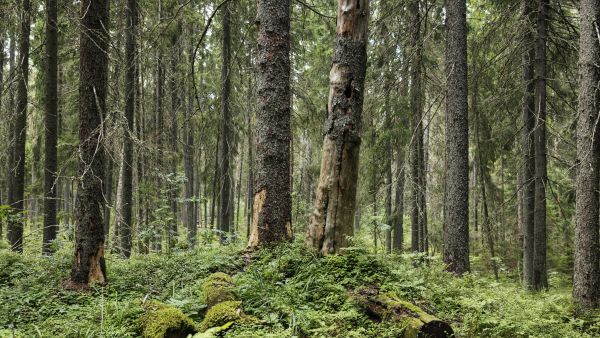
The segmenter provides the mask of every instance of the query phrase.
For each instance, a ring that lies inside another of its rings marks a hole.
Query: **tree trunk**
[[[405,171],[404,165],[405,166],[404,160],[405,154],[405,150],[403,146],[397,148],[396,170],[395,213],[394,226],[393,232],[394,236],[393,241],[393,250],[396,252],[402,252],[403,248],[404,234],[403,235],[404,197]]]
[[[253,142],[252,121],[252,114],[248,111],[247,119],[247,123],[248,131],[247,129],[248,145],[248,167],[247,190],[246,207],[247,211],[246,230],[247,231],[246,236],[249,242],[252,220],[253,197],[254,189],[254,159],[253,152],[254,146]]]
[[[133,194],[133,170],[134,166],[133,157],[133,139],[135,130],[133,125],[135,113],[136,69],[136,47],[137,7],[136,0],[127,0],[125,11],[126,12],[125,27],[126,31],[125,54],[126,67],[125,78],[125,116],[127,127],[125,133],[122,169],[123,176],[120,216],[120,226],[121,252],[125,258],[129,258],[131,254],[132,242],[132,222]]]
[[[185,110],[184,125],[185,138],[184,153],[184,170],[187,179],[184,192],[186,201],[186,215],[185,222],[187,230],[187,239],[190,249],[194,249],[196,244],[197,230],[197,220],[198,202],[189,200],[194,197],[194,191],[196,179],[199,183],[199,177],[194,175],[194,132],[192,119],[193,113],[193,106],[194,98],[192,90],[188,89],[187,101],[187,106]],[[191,41],[188,51],[190,65],[193,61],[193,49]],[[194,33],[193,26],[190,26],[189,31],[191,37]],[[200,193],[198,188],[196,194]]]
[[[536,123],[534,114],[535,106],[534,89],[535,91],[534,72],[535,50],[534,30],[535,24],[534,19],[535,11],[534,7],[535,3],[529,0],[524,0],[523,9],[523,20],[525,20],[524,47],[522,59],[524,64],[523,73],[524,95],[522,110],[522,118],[524,126],[522,134],[522,150],[523,164],[521,178],[523,183],[522,196],[522,213],[523,255],[523,284],[528,288],[533,287],[534,225],[535,181],[534,177],[535,173],[535,153],[534,132]]]
[[[238,173],[238,179],[236,183],[236,195],[237,201],[236,199],[235,227],[237,233],[238,231],[240,216],[240,208],[242,179],[242,175],[244,167],[244,153],[243,149],[241,149],[240,150],[240,159]],[[240,149],[243,145],[243,141],[240,141]]]
[[[547,287],[546,252],[547,241],[546,228],[546,190],[547,178],[546,137],[546,60],[547,26],[547,15],[549,0],[538,0],[537,27],[537,32],[535,52],[536,94],[536,109],[537,121],[534,134],[535,140],[535,196],[534,219],[534,247],[533,270],[533,288],[537,290]]]
[[[101,181],[104,175],[103,159],[104,153],[98,150],[100,140],[99,136],[105,112],[106,102],[108,67],[108,58],[107,54],[109,35],[107,29],[109,22],[109,0],[81,0],[80,65],[79,106],[79,183],[77,205],[77,227],[73,262],[71,273],[71,283],[78,284],[106,283],[107,279],[104,255],[104,238],[102,216],[101,212],[103,204]]]
[[[218,139],[216,142],[216,148],[214,156],[215,156],[214,168],[214,172],[212,184],[212,197],[211,201],[210,222],[211,228],[214,228],[215,222],[215,210],[217,197],[219,196],[218,192],[219,186],[219,159],[220,143]],[[218,135],[220,134],[220,130],[218,130]]]
[[[468,209],[468,183],[469,178],[468,149],[468,124],[467,79],[466,0],[448,0],[446,4],[447,15],[446,20],[447,40],[446,51],[446,75],[447,79],[446,100],[446,166],[447,178],[446,183],[444,229],[444,261],[447,265],[448,270],[458,275],[470,271],[469,254]]]
[[[290,72],[290,0],[259,0],[257,12],[258,35],[257,54],[257,87],[258,105],[256,129],[256,173],[254,185],[253,216],[248,247],[254,248],[292,239],[291,215],[292,211],[290,164],[291,116]]]
[[[180,38],[182,34],[182,25],[181,20],[177,20],[175,31],[171,34],[170,43],[172,53],[171,58],[170,94],[171,98],[171,120],[169,124],[171,156],[170,157],[170,174],[176,179],[178,156],[178,112],[181,107],[181,99],[179,92],[183,86],[180,82],[177,66],[180,61],[181,57]],[[170,207],[171,211],[171,221],[169,225],[169,253],[174,248],[178,240],[178,204],[177,199],[179,195],[179,184],[174,180],[169,188]],[[176,13],[172,9],[170,13]]]
[[[19,56],[19,67],[17,94],[16,117],[14,128],[15,141],[14,144],[14,156],[11,162],[15,164],[14,175],[10,186],[9,203],[13,210],[14,215],[19,217],[14,217],[9,220],[7,227],[7,237],[13,251],[22,253],[23,249],[23,223],[25,219],[23,215],[24,209],[25,164],[25,148],[27,128],[26,129],[28,97],[29,53],[30,19],[31,21],[31,5],[29,0],[21,0],[20,17]]]
[[[600,78],[600,46],[597,36],[597,25],[600,21],[600,0],[582,0],[580,12],[581,16],[579,67],[580,80],[579,103],[579,115],[577,129],[577,153],[578,173],[576,183],[576,218],[575,241],[575,256],[573,286],[573,297],[577,307],[584,310],[600,307],[600,269],[599,210],[600,206],[598,189],[600,182],[600,135],[598,131],[600,98],[597,88]]]
[[[8,89],[8,113],[9,119],[7,135],[7,156],[8,162],[6,174],[7,194],[7,204],[10,204],[12,200],[13,185],[14,171],[13,162],[14,164],[14,125],[15,103],[15,93],[13,81],[10,81]],[[9,79],[15,79],[15,37],[11,35],[9,46]],[[8,231],[8,221],[7,223],[7,233]]]
[[[314,248],[322,254],[336,253],[348,245],[347,237],[352,235],[352,226],[355,209],[356,191],[356,182],[358,178],[359,151],[361,140],[360,136],[367,54],[366,53],[369,0],[361,0],[350,2],[339,0],[338,5],[336,36],[333,51],[333,59],[330,75],[330,89],[327,107],[328,117],[326,123],[320,176],[313,211],[311,216],[306,240],[308,245]]]
[[[423,248],[423,228],[421,214],[422,214],[421,195],[421,164],[423,131],[422,124],[422,87],[421,83],[422,65],[421,19],[420,6],[420,0],[412,0],[410,3],[411,11],[413,15],[411,43],[411,53],[413,57],[410,74],[411,81],[410,94],[410,108],[412,115],[412,130],[410,151],[411,179],[411,201],[412,205],[411,216],[411,250],[414,252],[421,252]]]
[[[56,201],[57,193],[57,142],[58,132],[57,128],[58,122],[58,93],[57,89],[58,77],[58,41],[57,32],[58,6],[56,0],[46,0],[46,10],[47,14],[46,31],[46,69],[47,73],[45,81],[45,155],[44,182],[44,221],[42,254],[47,255],[52,254],[54,250],[50,244],[56,239],[58,229],[57,214],[57,205]]]
[[[232,140],[231,135],[231,114],[229,106],[230,95],[231,61],[231,54],[230,50],[231,46],[230,19],[230,7],[227,3],[223,8],[222,24],[223,29],[222,44],[222,61],[221,80],[222,84],[221,107],[222,111],[221,122],[221,126],[219,136],[219,177],[220,181],[219,190],[219,203],[217,223],[219,231],[221,243],[225,243],[230,229],[232,217],[231,218],[232,208],[230,201],[231,186],[232,176],[230,163]]]

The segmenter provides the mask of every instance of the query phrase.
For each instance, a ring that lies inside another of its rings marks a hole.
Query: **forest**
[[[286,337],[600,337],[600,0],[0,0],[0,337],[143,337],[147,338]]]

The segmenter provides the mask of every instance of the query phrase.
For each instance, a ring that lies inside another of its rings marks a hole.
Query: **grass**
[[[0,252],[0,337],[136,337],[140,334],[138,320],[142,313],[141,300],[157,300],[177,307],[195,321],[200,322],[206,305],[202,303],[201,285],[209,274],[219,271],[233,274],[238,297],[242,300],[245,313],[260,318],[260,323],[246,326],[236,325],[226,333],[227,337],[392,337],[402,330],[393,323],[374,323],[357,308],[348,296],[348,291],[361,286],[376,285],[415,304],[451,323],[458,337],[591,337],[600,335],[600,313],[583,318],[575,318],[572,314],[569,277],[559,273],[550,273],[551,288],[544,292],[534,293],[523,291],[515,277],[505,272],[497,282],[487,274],[471,274],[459,279],[445,272],[441,263],[435,258],[420,264],[422,257],[411,255],[374,255],[363,249],[351,248],[343,255],[321,259],[297,242],[274,249],[259,251],[251,264],[246,266],[242,259],[240,245],[203,247],[195,252],[177,252],[170,255],[135,256],[130,261],[108,255],[109,283],[106,287],[95,287],[88,293],[65,291],[61,285],[68,277],[70,266],[70,250],[62,249],[52,258],[13,254],[4,248]]]

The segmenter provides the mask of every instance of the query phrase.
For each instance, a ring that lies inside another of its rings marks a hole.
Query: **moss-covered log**
[[[202,301],[209,308],[221,302],[237,300],[233,291],[234,289],[234,285],[231,276],[221,272],[217,272],[210,275],[202,285]]]
[[[199,331],[198,325],[191,319],[184,314],[181,310],[156,301],[150,301],[144,304],[145,313],[139,320],[140,329],[142,337],[147,338],[184,338],[194,334]]]
[[[395,295],[388,293],[379,293],[379,290],[375,288],[363,288],[352,293],[352,297],[360,308],[375,321],[394,321],[399,323],[405,327],[403,338],[429,337],[434,338],[439,338],[452,337],[454,334],[451,326],[447,323],[426,312],[419,307],[406,301],[400,299]]]
[[[250,323],[256,321],[255,317],[247,316],[243,311],[242,306],[242,302],[237,300],[234,291],[233,279],[228,275],[219,271],[209,276],[202,285],[202,302],[207,305],[207,310],[202,321],[200,330],[206,335],[198,335],[198,337],[210,337],[210,334],[226,331],[229,327],[235,323]]]

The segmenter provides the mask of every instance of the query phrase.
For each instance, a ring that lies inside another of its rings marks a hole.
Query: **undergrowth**
[[[577,320],[572,314],[571,299],[565,276],[557,273],[551,274],[551,290],[535,293],[525,292],[516,281],[504,275],[498,282],[486,275],[472,274],[457,278],[445,272],[441,263],[434,258],[423,264],[422,257],[411,255],[375,255],[358,248],[350,248],[342,255],[319,259],[299,242],[258,252],[250,265],[245,266],[239,247],[207,248],[191,253],[182,252],[164,256],[148,255],[125,260],[108,256],[109,284],[104,287],[94,287],[90,292],[82,293],[63,290],[62,283],[68,278],[71,254],[63,250],[50,259],[16,254],[0,249],[0,337],[139,337],[139,320],[143,312],[142,301],[155,300],[177,307],[197,323],[201,322],[206,305],[202,303],[202,283],[213,272],[220,271],[233,274],[236,294],[242,302],[245,313],[260,319],[253,324],[236,325],[226,333],[227,337],[394,337],[402,330],[392,323],[375,323],[358,310],[348,295],[351,290],[363,286],[377,286],[386,291],[392,292],[451,323],[458,337],[591,337],[600,335],[600,314]]]

